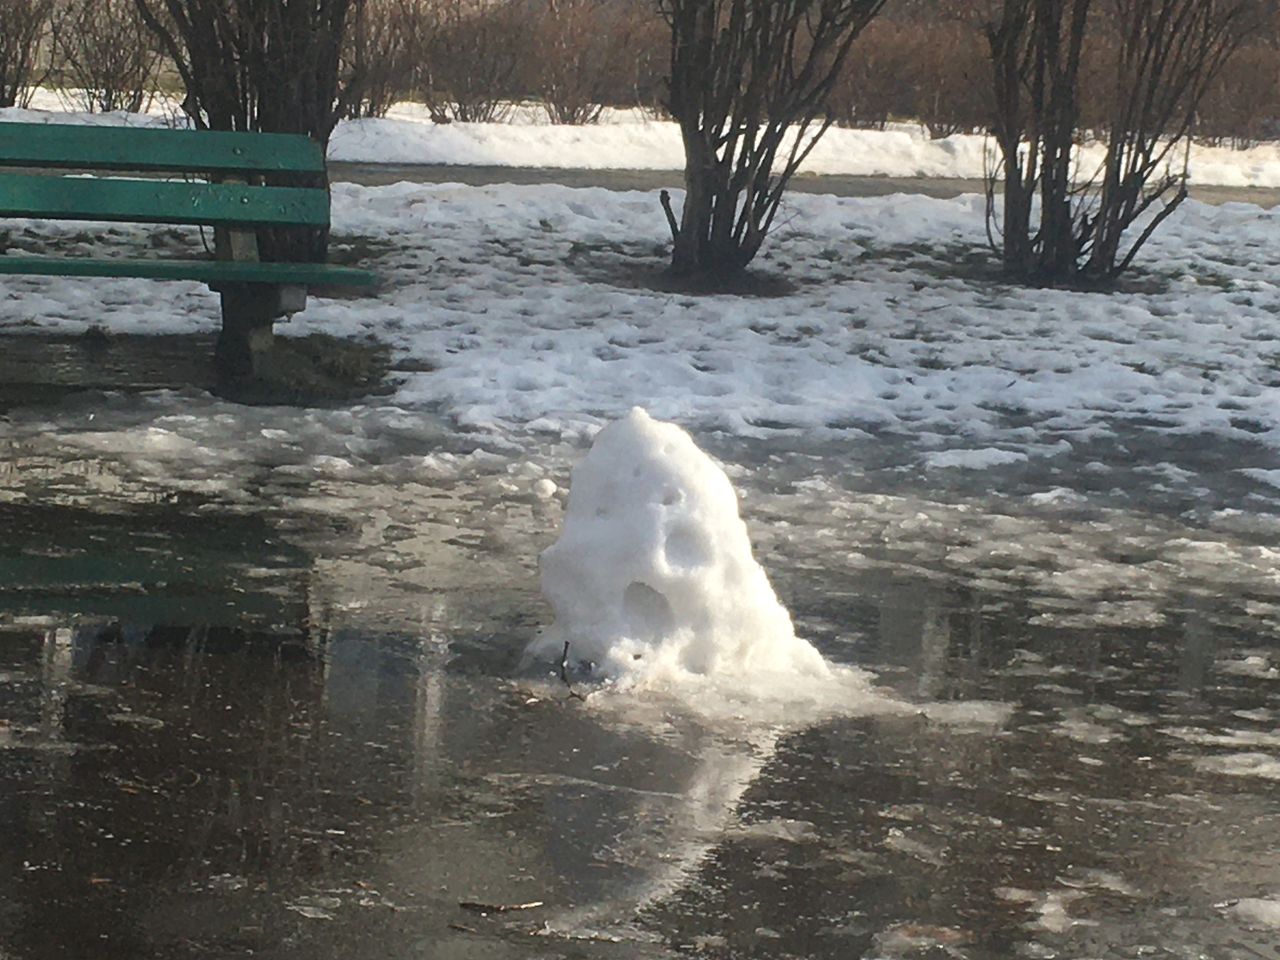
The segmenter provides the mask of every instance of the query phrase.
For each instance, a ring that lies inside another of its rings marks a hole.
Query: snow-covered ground
[[[386,118],[342,122],[335,132],[328,151],[331,160],[375,164],[426,164],[561,168],[679,170],[684,162],[680,133],[673,122],[656,120],[637,110],[608,111],[599,125],[559,126],[548,123],[544,112],[534,104],[513,108],[505,123],[433,123],[422,104],[404,103],[393,108]],[[991,145],[980,135],[959,135],[931,141],[917,124],[896,124],[884,131],[830,129],[800,170],[805,174],[980,179],[991,161]],[[1190,178],[1195,184],[1243,187],[1280,187],[1280,143],[1266,143],[1244,151],[1194,146],[1190,158]],[[158,100],[146,115],[76,113],[70,100],[51,91],[40,91],[30,110],[0,109],[0,121],[65,122],[131,125],[180,123],[178,108],[170,101]],[[1079,161],[1085,174],[1097,167],[1103,153],[1095,144],[1082,150]]]
[[[1280,213],[1238,203],[1217,207],[1188,202],[1155,237],[1132,288],[1111,295],[1014,287],[995,280],[985,267],[983,203],[976,195],[946,201],[906,195],[860,199],[794,195],[758,266],[791,284],[777,296],[687,296],[652,285],[662,263],[666,226],[655,199],[647,194],[552,186],[338,185],[333,192],[337,243],[361,242],[375,253],[365,260],[385,281],[373,299],[319,299],[280,331],[374,337],[391,345],[402,367],[395,403],[440,412],[464,428],[581,434],[639,404],[665,420],[752,437],[792,433],[833,437],[889,432],[914,438],[928,470],[979,468],[1045,456],[1133,425],[1187,437],[1206,433],[1280,449],[1280,243]],[[216,296],[197,284],[6,277],[0,280],[0,328],[79,332],[98,322],[117,332],[187,332],[216,329]],[[145,241],[146,227],[90,226],[108,255]],[[84,225],[12,225],[46,235],[76,235],[83,249]],[[1266,487],[1274,464],[1253,463],[1250,478]]]

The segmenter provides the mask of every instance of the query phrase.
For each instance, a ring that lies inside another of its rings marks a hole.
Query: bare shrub
[[[346,108],[349,87],[343,86],[340,62],[348,24],[366,0],[134,0],[139,12],[173,62],[186,88],[183,110],[197,128],[306,134],[323,147]],[[259,229],[257,238],[263,260],[324,260],[328,230]],[[282,185],[314,185],[315,177],[276,175],[267,180]]]
[[[685,200],[678,223],[665,191],[662,195],[673,239],[672,270],[678,274],[731,274],[741,271],[756,255],[776,217],[787,183],[833,121],[825,105],[855,38],[883,5],[883,0],[660,0],[660,6],[671,25],[670,109],[680,126],[685,149]]]
[[[654,27],[663,24],[652,6],[611,0],[547,0],[534,26],[529,89],[540,96],[550,121],[559,124],[595,123],[605,105],[640,103],[640,88],[649,87],[648,97],[653,97]],[[650,42],[647,51],[642,44],[647,38]]]
[[[911,116],[916,93],[915,46],[911,35],[916,26],[878,18],[866,28],[860,43],[853,48],[838,76],[829,101],[833,114],[841,125],[858,128],[882,130],[892,116]]]
[[[990,62],[981,32],[971,24],[953,19],[943,19],[919,24],[913,32],[915,42],[911,51],[917,79],[910,115],[918,119],[934,139],[985,127],[990,121]]]
[[[132,0],[71,0],[56,14],[53,26],[53,60],[56,74],[67,98],[74,105],[88,112],[143,111],[153,98],[163,55],[156,38],[148,28]]]
[[[1260,141],[1280,137],[1280,45],[1273,36],[1252,40],[1235,53],[1209,88],[1197,112],[1194,129],[1197,140],[1212,145],[1226,145],[1239,149],[1251,147]]]
[[[428,11],[425,0],[367,0],[364,4],[355,8],[343,51],[343,75],[347,94],[344,98],[344,118],[383,117],[396,102],[408,98],[413,92]]]
[[[415,86],[438,121],[489,122],[506,118],[511,103],[519,94],[519,81],[528,47],[528,20],[525,5],[515,0],[431,0],[423,31]]]
[[[985,26],[992,54],[996,119],[993,133],[999,146],[1004,205],[998,232],[995,228],[994,190],[989,190],[989,220],[1007,271],[1023,279],[1042,283],[1109,282],[1126,269],[1149,237],[1186,197],[1186,145],[1192,122],[1207,90],[1245,34],[1255,8],[1251,0],[1015,0],[991,0]],[[1105,160],[1097,170],[1077,171],[1073,164],[1075,143],[1082,119],[1082,65],[1090,62],[1085,50],[1098,42],[1098,123],[1106,142]]]
[[[0,107],[27,106],[36,83],[35,73],[39,47],[48,30],[53,9],[53,0],[0,0]]]
[[[666,106],[670,48],[670,34],[668,25],[658,13],[652,0],[631,0],[630,51],[612,75],[616,87],[607,96],[607,101],[621,105],[634,105],[645,109],[657,117],[670,118]]]
[[[349,89],[342,84],[341,53],[348,27],[366,0],[132,0],[147,25],[177,69],[187,93],[182,107],[197,129],[303,133],[325,145],[345,109]]]

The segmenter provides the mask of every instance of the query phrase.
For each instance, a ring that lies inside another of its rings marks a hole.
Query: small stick
[[[586,696],[574,690],[568,675],[570,641],[565,640],[560,667],[560,677],[567,689],[570,697],[586,702]]]
[[[661,189],[659,196],[660,202],[664,210],[669,227],[674,241],[678,240],[680,231],[672,207],[670,193],[665,189]]]
[[[473,901],[459,901],[459,908],[472,911],[486,913],[497,913],[519,911],[534,909],[544,905],[544,901],[535,901],[512,904],[490,904]]]

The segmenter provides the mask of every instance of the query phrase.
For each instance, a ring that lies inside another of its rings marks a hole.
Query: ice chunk
[[[779,603],[766,574],[755,558],[734,490],[726,474],[680,427],[654,420],[640,407],[599,432],[588,455],[574,470],[560,539],[541,554],[541,588],[556,618],[534,645],[534,654],[557,658],[568,641],[573,662],[590,664],[598,676],[623,682],[640,677],[696,675],[827,677],[831,669],[811,644],[796,636],[788,611]]]
[[[1280,928],[1280,899],[1245,898],[1239,901],[1232,909],[1233,913],[1250,925]]]

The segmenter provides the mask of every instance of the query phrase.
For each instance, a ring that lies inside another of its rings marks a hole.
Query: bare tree
[[[1108,280],[1129,267],[1142,245],[1187,196],[1187,152],[1190,131],[1201,101],[1231,55],[1245,37],[1254,5],[1238,0],[1104,0],[1120,34],[1117,109],[1110,124],[1106,157],[1101,173],[1101,191],[1091,217],[1082,219],[1079,231],[1086,275]],[[1125,233],[1161,200],[1163,204],[1125,250]]]
[[[71,102],[89,112],[140,111],[151,101],[163,55],[156,38],[147,27],[132,0],[72,0],[55,16],[53,53],[56,70]]]
[[[524,59],[530,47],[528,13],[522,0],[433,0],[422,44],[416,85],[437,122],[489,122],[505,118],[517,93],[520,77],[528,71]]]
[[[636,74],[636,42],[643,34],[643,24],[636,15],[641,8],[614,0],[548,0],[535,26],[535,74],[529,87],[540,94],[549,119],[556,124],[581,124],[597,122],[606,103],[632,91],[620,90],[616,81],[620,76],[625,86]]]
[[[1092,0],[1004,0],[985,27],[992,56],[996,112],[992,132],[1002,157],[1004,196],[1002,250],[1005,269],[1016,275],[1054,274],[1061,269],[1073,274],[1077,255],[1071,230],[1073,190],[1071,163],[1079,110],[1078,72]],[[1039,193],[1041,201],[1039,232],[1033,232],[1033,198]]]
[[[360,89],[360,77],[348,77],[344,86],[340,65],[347,28],[366,0],[134,0],[138,10],[173,62],[185,85],[184,111],[198,129],[303,133],[325,146],[340,117],[348,110],[346,99]],[[259,249],[265,260],[324,259],[327,230],[259,230]]]
[[[731,274],[742,270],[757,253],[777,215],[787,183],[834,120],[825,105],[855,38],[884,4],[884,0],[659,0],[659,7],[671,26],[670,112],[680,125],[685,151],[685,201],[678,223],[665,191],[662,196],[673,238],[672,270],[677,273]]]
[[[30,101],[37,56],[41,41],[48,29],[53,8],[53,0],[0,0],[0,107],[26,106]]]
[[[1211,87],[1197,112],[1194,133],[1198,141],[1214,146],[1227,145],[1237,149],[1246,149],[1265,139],[1274,139],[1280,132],[1280,35],[1274,34],[1251,40],[1233,55]]]
[[[302,133],[325,145],[344,110],[347,91],[340,82],[340,57],[348,26],[366,0],[133,0],[138,10],[175,64],[187,91],[184,109],[197,128]]]
[[[343,99],[345,120],[363,117],[383,117],[396,102],[409,96],[413,90],[427,16],[426,0],[369,0],[354,9],[343,52],[342,67],[347,94]]]
[[[855,128],[883,130],[892,116],[909,117],[914,109],[917,88],[916,47],[913,38],[919,23],[903,24],[883,16],[868,25],[861,40],[851,51],[828,99],[828,105],[841,125]]]
[[[990,117],[989,73],[990,67],[982,34],[970,24],[950,18],[919,23],[913,33],[914,38],[912,62],[916,81],[911,113],[927,130],[931,138],[936,139],[985,127]]]
[[[1255,5],[1252,0],[1000,0],[989,11],[985,26],[994,66],[995,138],[998,146],[1005,199],[998,240],[1006,270],[1021,278],[1044,283],[1109,282],[1129,267],[1145,242],[1186,197],[1187,145],[1196,110],[1209,87],[1243,37]],[[1081,119],[1081,70],[1089,44],[1111,44],[1109,74],[1114,89],[1096,105],[1106,142],[1105,160],[1096,170],[1077,170],[1074,150]],[[994,190],[989,190],[989,214],[994,217]]]

